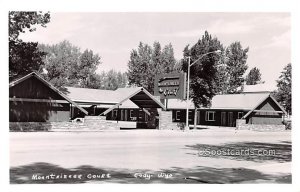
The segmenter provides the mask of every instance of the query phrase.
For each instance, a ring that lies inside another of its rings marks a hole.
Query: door
[[[127,113],[127,109],[125,109],[124,112],[125,113],[124,116],[124,121],[127,121],[128,117],[127,119],[128,114]]]
[[[122,108],[121,112],[121,116],[120,121],[124,121],[124,110]]]
[[[228,115],[228,125],[229,127],[233,127],[233,112],[229,112]]]
[[[145,121],[145,112],[141,109],[139,109],[138,112],[137,118],[138,116],[137,121],[137,128],[141,128],[143,129],[147,128],[147,125]]]
[[[221,112],[221,126],[226,126],[226,112]]]

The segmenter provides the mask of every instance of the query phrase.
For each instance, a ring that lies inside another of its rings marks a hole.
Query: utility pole
[[[186,125],[184,129],[185,131],[189,130],[189,92],[190,76],[190,67],[195,64],[205,56],[212,53],[219,53],[222,51],[220,50],[215,50],[217,51],[213,51],[203,54],[196,60],[192,63],[191,62],[190,64],[191,60],[190,56],[188,56],[188,66],[187,83],[187,90],[186,107]],[[195,112],[196,114],[196,109]]]

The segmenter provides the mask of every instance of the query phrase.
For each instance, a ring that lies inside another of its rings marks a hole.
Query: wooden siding
[[[241,110],[211,109],[199,109],[197,117],[197,124],[200,125],[217,126],[236,127],[236,120],[240,118],[249,112],[249,110],[245,110],[239,109]],[[252,112],[246,119],[246,123],[253,124],[282,124],[282,113],[280,108],[270,97],[260,104],[255,110],[263,110],[258,112],[256,111]],[[186,110],[180,109],[172,109],[172,116],[173,122],[185,122],[186,116]],[[209,121],[206,117],[206,113],[210,111],[215,113],[214,114],[215,119],[213,121]],[[192,110],[190,120],[190,124],[192,124],[194,120],[194,110],[190,109]],[[239,112],[244,114],[242,115],[239,116]],[[177,118],[176,116],[177,113]]]
[[[63,104],[45,103],[23,102],[10,102],[9,110],[10,112],[9,118],[10,122],[50,122],[69,121],[70,117],[70,104]]]
[[[106,119],[108,120],[129,121],[137,121],[137,118],[139,113],[139,109],[133,109],[129,108],[125,109],[120,109],[117,108],[111,111],[106,115]],[[130,111],[133,111],[131,112],[132,116],[130,118]],[[125,114],[121,115],[122,110],[124,111],[123,113]],[[144,113],[142,110],[140,113]],[[122,115],[122,119],[121,117]]]
[[[271,124],[278,125],[282,124],[282,117],[280,116],[272,116],[268,115],[264,116],[260,115],[261,116],[253,116],[250,118],[250,122],[248,123],[253,124]]]
[[[266,110],[277,111],[281,111],[281,110],[277,104],[270,98],[267,99],[255,109],[258,110]]]
[[[54,91],[44,84],[44,83],[32,76],[24,81],[14,86],[9,89],[9,97],[12,98],[22,98],[41,99],[46,99],[61,100],[65,100],[64,98]]]
[[[246,112],[241,110],[209,110],[199,109],[197,115],[197,124],[200,125],[219,126],[232,126],[232,127],[236,126],[236,119],[238,118],[238,114],[239,112],[243,112],[243,114],[246,114]],[[182,110],[177,109],[179,110],[172,110],[172,116],[173,122],[185,122],[186,120],[186,110]],[[214,114],[215,118],[214,121],[210,121],[207,119],[206,118],[206,112],[208,112],[209,111],[216,113]],[[194,110],[190,110],[189,121],[190,125],[194,123]],[[225,117],[226,121],[222,124],[221,120],[222,112],[225,113]],[[229,113],[232,113],[232,119],[231,124],[228,119]],[[176,116],[176,112],[177,114],[177,119]]]
[[[56,92],[51,89],[38,79],[36,77],[32,76],[9,89],[9,99],[10,97],[9,106],[9,112],[10,110],[9,118],[10,122],[46,122],[69,121],[70,119],[70,103],[56,103],[55,100],[66,101],[63,97]],[[40,100],[42,102],[32,102],[36,100]],[[29,100],[34,99],[31,101]]]
[[[106,110],[109,108],[101,108],[94,106],[90,106],[92,107],[83,107],[87,112],[88,110],[88,115],[91,116],[98,116]]]
[[[236,125],[236,119],[238,119],[239,112],[240,113],[246,114],[246,112],[242,110],[199,110],[198,113],[198,120],[197,124],[203,125],[216,126],[235,127]],[[213,121],[209,121],[206,117],[207,114],[206,113],[210,111],[215,113],[215,118]]]
[[[175,108],[173,111],[172,109],[172,118],[173,122],[186,122],[186,110],[180,109],[176,110]],[[194,123],[194,109],[190,109],[189,112],[189,123],[192,124]]]
[[[85,116],[85,114],[80,110],[76,107],[75,108],[72,104],[71,115],[71,120],[72,120],[76,118],[84,118]]]
[[[277,111],[281,111],[281,110],[271,98],[268,98],[257,107],[256,110],[265,110],[262,112],[253,112],[247,117],[246,122],[250,124],[278,124],[276,125],[282,124],[282,113],[275,113],[276,110]],[[269,113],[264,111],[273,111],[274,113]]]

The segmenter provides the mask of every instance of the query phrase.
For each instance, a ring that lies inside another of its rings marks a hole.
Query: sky
[[[258,67],[262,74],[262,80],[271,86],[276,88],[276,81],[284,67],[291,62],[291,20],[289,13],[276,13],[272,12],[248,13],[244,12],[240,13],[202,12],[177,12],[147,13],[143,12],[95,13],[88,12],[72,13],[65,13],[51,12],[51,19],[46,28],[38,27],[35,32],[27,32],[19,36],[25,41],[31,41],[48,44],[55,44],[67,39],[74,45],[79,46],[83,52],[86,49],[90,49],[101,57],[102,64],[98,68],[97,72],[106,71],[112,69],[123,72],[127,71],[127,66],[132,49],[137,49],[139,41],[151,45],[157,40],[162,46],[171,43],[174,49],[175,58],[179,60],[182,56],[184,47],[189,44],[192,46],[199,40],[206,29],[213,37],[217,37],[224,46],[228,46],[235,41],[241,42],[243,48],[249,47],[248,58],[247,63],[249,67],[248,71],[254,67]]]

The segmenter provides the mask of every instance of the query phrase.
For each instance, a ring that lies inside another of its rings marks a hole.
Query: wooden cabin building
[[[282,124],[282,119],[286,112],[280,104],[272,97],[270,93],[262,92],[258,93],[249,93],[231,94],[217,95],[212,99],[211,108],[203,108],[197,109],[197,116],[196,120],[198,125],[216,126],[235,127],[237,119],[245,119],[247,124],[274,124],[278,125]],[[186,118],[186,101],[176,100],[171,100],[171,98],[168,102],[168,106],[167,110],[172,110],[172,116],[173,122],[185,122]],[[195,108],[190,100],[189,103],[189,123],[192,124],[194,123],[194,116]]]
[[[57,89],[38,75],[33,72],[9,84],[9,122],[53,122],[68,121],[77,116],[87,115],[87,111],[80,107],[63,93]]]

